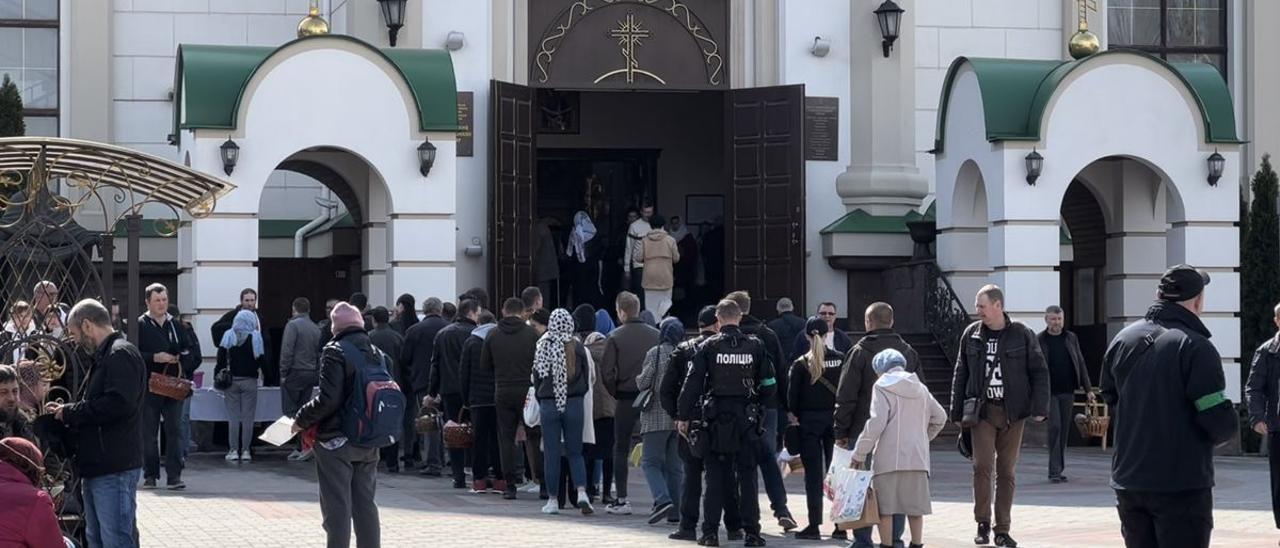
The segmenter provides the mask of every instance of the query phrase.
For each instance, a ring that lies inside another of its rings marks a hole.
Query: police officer
[[[809,525],[795,534],[798,540],[821,540],[819,527],[823,522],[823,480],[832,458],[834,442],[834,417],[837,389],[845,356],[836,349],[826,347],[824,339],[829,330],[828,322],[814,316],[807,321],[804,332],[809,343],[809,351],[795,360],[790,367],[787,399],[789,408],[798,417],[799,451],[804,468],[804,477]],[[847,533],[839,529],[832,531],[832,539],[847,539]]]
[[[689,420],[698,417],[706,426],[694,439],[694,451],[702,456],[706,466],[707,492],[704,501],[702,535],[697,544],[704,546],[718,546],[719,517],[728,492],[732,490],[735,474],[745,534],[745,546],[758,547],[766,544],[761,535],[756,473],[757,456],[763,431],[761,399],[771,396],[777,388],[774,368],[761,341],[742,332],[738,325],[743,313],[732,300],[722,300],[716,307],[716,315],[720,328],[719,334],[707,338],[695,354],[678,403],[677,429],[683,434],[689,434]]]
[[[678,398],[686,378],[691,360],[704,341],[715,335],[718,329],[715,306],[707,305],[698,314],[699,336],[681,343],[673,354],[659,390],[659,400],[662,408],[674,418],[678,418]],[[681,495],[679,528],[668,536],[670,540],[697,540],[697,524],[699,519],[704,463],[701,457],[694,454],[686,436],[681,435],[678,451],[683,462],[685,478]],[[724,509],[724,518],[729,540],[742,540],[743,536],[737,493],[730,489]],[[700,428],[690,426],[690,435],[701,435]]]

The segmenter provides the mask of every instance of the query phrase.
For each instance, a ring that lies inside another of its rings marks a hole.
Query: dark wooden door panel
[[[754,310],[771,311],[778,298],[790,297],[801,310],[805,305],[805,271],[803,125],[803,85],[734,90],[729,93],[726,108],[729,171],[731,179],[731,210],[727,225],[729,289],[743,289],[752,293]]]
[[[489,230],[491,305],[518,294],[522,288],[532,284],[532,232],[535,193],[533,113],[534,94],[532,88],[498,81],[491,81],[491,106],[490,225]]]

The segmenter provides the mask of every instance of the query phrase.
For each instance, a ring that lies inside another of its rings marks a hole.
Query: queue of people
[[[548,515],[570,508],[592,515],[600,503],[610,515],[633,514],[627,486],[632,447],[642,442],[641,465],[652,499],[647,522],[674,526],[669,538],[718,547],[722,520],[728,539],[763,547],[758,484],[763,479],[775,520],[799,539],[849,538],[838,522],[827,532],[823,482],[837,446],[853,453],[847,466],[869,469],[878,499],[879,525],[852,531],[852,547],[891,546],[924,546],[924,516],[932,513],[930,441],[951,421],[973,461],[975,544],[1016,547],[1011,524],[1016,466],[1027,420],[1050,421],[1049,481],[1066,483],[1064,449],[1074,392],[1093,388],[1076,337],[1066,330],[1060,306],[1045,310],[1046,329],[1039,334],[1007,315],[1002,288],[988,284],[974,296],[975,321],[963,331],[951,385],[951,409],[944,409],[925,386],[918,354],[894,329],[893,307],[875,302],[863,313],[865,335],[857,342],[838,336],[830,302],[800,326],[783,314],[774,329],[751,314],[751,295],[737,290],[697,313],[696,337],[675,317],[650,326],[638,295],[624,290],[615,298],[616,329],[608,312],[590,307],[546,311],[536,286],[490,310],[486,292],[476,288],[458,297],[451,320],[439,298],[426,298],[419,320],[412,295],[398,298],[396,315],[353,299],[326,303],[327,319],[315,325],[307,299],[296,299],[283,342],[281,374],[289,393],[283,403],[302,439],[289,460],[315,459],[328,546],[377,545],[380,534],[376,496],[378,467],[437,475],[448,465],[453,487],[515,499],[537,492]],[[1148,316],[1119,332],[1102,360],[1101,399],[1114,409],[1115,451],[1111,477],[1126,546],[1208,546],[1212,527],[1213,448],[1233,437],[1237,425],[1217,353],[1201,320],[1209,274],[1180,264],[1163,274]],[[148,285],[136,346],[114,329],[118,322],[101,303],[87,298],[57,317],[61,329],[96,360],[79,401],[44,406],[79,442],[85,523],[90,546],[135,546],[136,489],[159,487],[159,432],[163,426],[166,487],[183,489],[185,404],[148,389],[149,374],[188,376],[199,355],[189,327],[171,314],[165,286]],[[230,460],[249,461],[253,408],[267,348],[256,312],[257,293],[249,289],[218,340],[216,376],[228,402]],[[9,440],[32,436],[19,408],[25,393],[19,366],[0,365],[0,490],[29,510],[38,530],[48,502],[26,485],[43,461],[40,448]],[[1280,349],[1279,336],[1258,348],[1248,385],[1250,425],[1278,448]],[[806,523],[802,529],[789,512],[775,455],[785,431],[795,431],[804,472]],[[441,410],[448,421],[474,423],[474,445],[465,451],[411,430],[419,406]],[[384,398],[388,389],[397,396],[376,400],[401,409],[390,424],[371,414],[362,435],[352,431],[351,398]],[[0,509],[0,538],[51,534],[6,528]],[[1273,451],[1273,493],[1280,501],[1276,461]],[[792,338],[791,357],[778,332]]]

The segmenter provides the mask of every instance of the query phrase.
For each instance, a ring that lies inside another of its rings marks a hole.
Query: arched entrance
[[[1043,312],[1048,305],[1064,304],[1070,318],[1097,343],[1090,364],[1101,361],[1097,349],[1127,323],[1141,318],[1152,300],[1159,275],[1171,264],[1187,263],[1212,272],[1214,284],[1208,291],[1204,319],[1223,358],[1229,393],[1239,391],[1238,240],[1234,223],[1238,217],[1239,154],[1230,95],[1220,75],[1211,67],[1192,64],[1169,64],[1141,53],[1116,51],[1069,62],[957,58],[944,81],[936,144],[940,268],[956,279],[982,256],[991,273],[982,280],[1005,288],[1007,313],[1037,330],[1044,327]],[[968,215],[973,165],[981,169],[987,201],[985,250],[962,237]],[[1224,176],[1210,184],[1205,160],[1216,151],[1227,159]],[[1043,158],[1043,170],[1031,178],[1024,159],[1035,149]]]
[[[214,348],[209,328],[217,318],[236,305],[241,288],[260,287],[259,304],[265,323],[287,318],[288,304],[304,290],[293,284],[274,289],[283,266],[271,264],[276,258],[295,260],[292,242],[279,242],[285,252],[276,254],[262,238],[271,192],[265,192],[274,172],[283,171],[305,174],[314,189],[327,188],[350,215],[351,231],[360,237],[345,248],[360,257],[358,268],[336,269],[323,265],[288,274],[332,278],[345,271],[349,286],[367,293],[371,305],[391,305],[399,293],[450,298],[456,294],[455,135],[457,128],[456,88],[449,53],[438,50],[380,50],[348,36],[326,35],[299,39],[276,48],[183,45],[179,49],[175,88],[175,135],[182,156],[189,155],[193,168],[212,173],[232,167],[229,178],[240,186],[221,201],[218,213],[186,224],[180,235],[180,285],[191,298],[182,303],[194,313],[196,331],[206,348]],[[321,235],[303,239],[304,253],[325,257],[342,256],[342,245]],[[340,289],[310,281],[314,316],[318,320],[326,294]],[[224,166],[219,149],[229,139],[240,148],[236,165]],[[436,148],[435,162],[428,171],[419,160],[418,149],[426,140]],[[303,197],[308,206],[315,197]]]

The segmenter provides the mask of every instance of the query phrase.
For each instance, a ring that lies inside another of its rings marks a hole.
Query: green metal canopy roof
[[[922,214],[914,210],[910,211],[900,216],[874,215],[861,209],[854,209],[819,231],[822,234],[908,234],[907,222],[935,220],[936,201]]]
[[[451,59],[447,51],[432,49],[379,49],[355,38],[343,35],[325,35],[301,38],[277,47],[203,45],[181,44],[178,49],[175,78],[174,136],[182,129],[234,129],[243,95],[249,82],[265,61],[280,51],[301,40],[344,40],[358,44],[382,56],[398,70],[412,94],[419,114],[419,130],[424,131],[457,131],[456,82]]]
[[[1195,99],[1206,129],[1206,143],[1242,143],[1237,137],[1232,99],[1225,81],[1215,67],[1199,63],[1170,63],[1143,52],[1132,50],[1111,50],[1073,61],[1056,61],[959,57],[954,60],[945,76],[937,121],[934,153],[943,152],[945,125],[953,83],[961,68],[966,65],[970,66],[978,79],[982,100],[988,140],[993,142],[1006,140],[1039,141],[1044,111],[1055,91],[1071,72],[1096,58],[1118,54],[1142,56],[1164,66],[1183,83]]]

